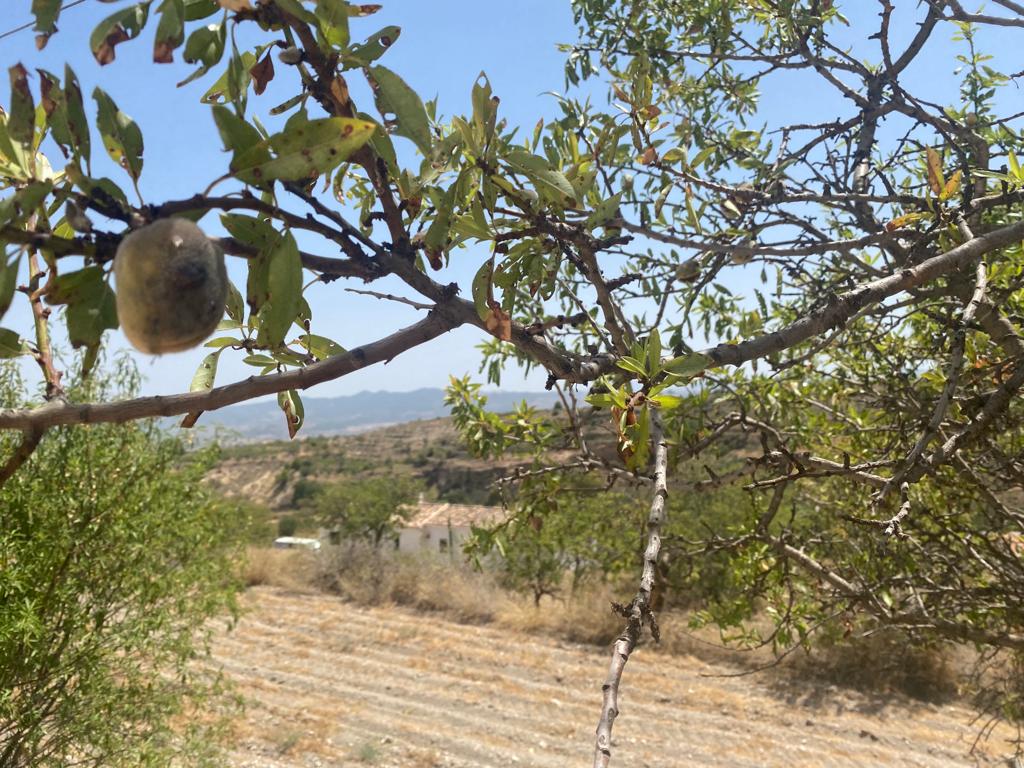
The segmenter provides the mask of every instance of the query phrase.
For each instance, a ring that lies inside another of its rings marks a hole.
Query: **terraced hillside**
[[[514,766],[549,768],[589,765],[592,735],[607,658],[602,650],[490,627],[467,626],[398,609],[361,609],[324,594],[302,594],[261,586],[247,593],[248,612],[234,631],[217,638],[214,656],[248,701],[247,713],[237,728],[230,766],[237,768],[284,768],[373,765],[388,768],[484,768]],[[737,670],[693,659],[639,652],[628,666],[616,728],[615,765],[629,768],[691,766],[964,766],[977,764],[966,755],[977,729],[967,708],[914,703],[901,699],[875,700],[832,689],[777,689],[764,676],[712,677]],[[995,733],[980,763],[995,765],[1003,734]]]

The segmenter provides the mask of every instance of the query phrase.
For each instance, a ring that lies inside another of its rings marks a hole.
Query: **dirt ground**
[[[373,765],[385,768],[557,768],[591,765],[592,742],[608,658],[602,650],[486,626],[468,626],[400,609],[364,609],[323,594],[303,594],[260,586],[246,593],[247,612],[234,630],[217,638],[213,655],[247,701],[246,713],[235,729],[230,765],[236,768],[295,768]],[[668,768],[679,766],[929,766],[1007,765],[1002,732],[993,735],[979,760],[967,755],[977,731],[970,710],[958,705],[937,706],[896,699],[881,701],[834,689],[782,691],[763,676],[721,677],[737,670],[688,657],[646,653],[641,649],[627,665],[614,732],[613,767]]]

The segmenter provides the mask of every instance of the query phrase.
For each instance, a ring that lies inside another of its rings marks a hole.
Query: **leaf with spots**
[[[382,66],[368,68],[368,78],[372,87],[378,109],[387,124],[392,121],[395,126],[395,133],[411,140],[426,158],[431,154],[432,140],[429,121],[425,107],[418,94],[395,73]]]
[[[173,63],[173,51],[182,45],[185,40],[184,33],[185,11],[184,0],[163,0],[158,9],[160,17],[157,27],[154,43],[153,61],[157,63]]]
[[[346,351],[343,347],[332,340],[322,336],[311,334],[304,334],[299,337],[298,341],[306,350],[318,360],[323,360],[345,352]]]
[[[290,181],[310,180],[337,167],[369,140],[376,126],[372,122],[348,118],[324,118],[306,121],[300,128],[281,132],[235,156],[231,164],[231,170],[235,177],[247,183],[257,185],[275,180]],[[267,160],[266,151],[269,146],[275,156]]]
[[[57,31],[56,23],[62,9],[62,0],[32,0],[31,10],[36,20],[34,29],[37,33],[36,40],[37,49],[42,50],[45,46],[50,36]]]
[[[303,404],[298,394],[295,390],[287,390],[278,394],[278,404],[286,416],[288,432],[290,438],[294,438],[304,422],[304,409]]]
[[[134,182],[138,180],[143,167],[143,135],[138,125],[126,114],[119,109],[111,97],[97,86],[93,92],[93,97],[98,106],[97,125],[109,156],[126,171]]]
[[[9,74],[11,90],[10,112],[7,121],[7,130],[11,139],[27,147],[32,145],[35,131],[35,105],[28,83],[28,73],[24,66],[19,63],[9,68]]]
[[[286,334],[299,311],[302,288],[302,270],[301,259],[295,239],[290,232],[283,235],[270,253],[267,266],[267,287],[269,298],[260,309],[258,317],[259,329],[258,337],[261,345],[273,348],[282,344]]]
[[[205,356],[198,368],[192,380],[189,391],[192,392],[211,389],[214,383],[220,355],[223,347]]]
[[[401,30],[398,26],[388,26],[371,36],[363,43],[353,47],[342,57],[343,69],[350,69],[367,66],[382,56],[386,51],[399,37]]]
[[[136,38],[141,32],[147,22],[150,2],[141,2],[118,11],[102,21],[94,29],[90,38],[90,47],[96,60],[102,65],[108,64],[115,60],[115,52],[116,46],[123,42]]]
[[[326,41],[332,46],[342,49],[346,48],[349,42],[349,28],[348,21],[350,8],[345,0],[318,0],[315,13],[320,31]]]

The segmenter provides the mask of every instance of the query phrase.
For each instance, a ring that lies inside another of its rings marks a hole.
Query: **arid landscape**
[[[246,712],[235,727],[230,765],[234,768],[301,768],[370,765],[386,768],[484,768],[513,765],[549,768],[588,764],[607,656],[604,650],[495,627],[457,624],[441,617],[397,608],[361,608],[328,595],[257,586],[246,593],[244,617],[234,630],[217,637],[213,656],[246,700]],[[978,728],[966,706],[926,704],[895,696],[878,699],[829,686],[780,687],[770,675],[733,676],[739,668],[683,656],[648,653],[642,649],[629,663],[615,733],[616,763],[631,767],[710,766],[931,766],[1006,765],[999,757],[1007,732],[997,731],[973,758],[968,753]]]

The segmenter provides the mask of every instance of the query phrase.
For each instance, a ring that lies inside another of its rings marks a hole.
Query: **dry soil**
[[[245,714],[236,727],[230,765],[236,768],[284,768],[373,765],[383,768],[482,768],[514,766],[552,768],[590,765],[593,735],[608,658],[604,650],[486,626],[469,626],[401,609],[356,607],[331,596],[260,587],[247,592],[247,611],[236,628],[217,638],[214,656],[248,702]],[[785,691],[764,676],[724,677],[737,669],[692,658],[649,653],[641,649],[627,665],[615,730],[613,765],[625,768],[693,766],[959,766],[1008,763],[996,756],[1006,748],[999,731],[988,741],[980,758],[967,756],[978,727],[967,707],[865,697],[832,688]]]

